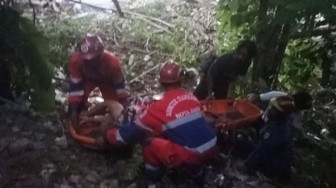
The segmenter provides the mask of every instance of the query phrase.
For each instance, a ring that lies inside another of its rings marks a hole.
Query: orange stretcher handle
[[[72,137],[82,143],[92,145],[96,143],[95,139],[77,134],[73,126],[70,123],[69,127],[69,131]]]

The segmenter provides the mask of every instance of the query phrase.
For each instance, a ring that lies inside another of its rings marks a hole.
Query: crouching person
[[[155,102],[137,119],[129,124],[118,129],[114,128],[107,131],[105,135],[105,142],[112,146],[123,146],[137,143],[141,143],[143,147],[143,155],[145,162],[147,182],[149,187],[155,187],[155,183],[161,180],[164,169],[172,167],[181,167],[187,169],[194,177],[200,175],[203,164],[214,155],[216,140],[215,132],[211,128],[206,122],[202,115],[200,103],[192,93],[185,91],[181,88],[181,68],[177,63],[168,61],[164,63],[160,70],[160,74],[159,81],[165,93],[162,99]]]
[[[289,96],[282,96],[271,99],[269,105],[265,111],[264,118],[265,125],[259,132],[261,136],[259,142],[253,152],[249,156],[246,161],[246,166],[251,172],[259,171],[263,173],[267,176],[278,180],[284,183],[288,183],[290,180],[290,167],[292,162],[293,152],[293,138],[291,130],[292,123],[290,115],[295,109],[295,104],[293,98]]]

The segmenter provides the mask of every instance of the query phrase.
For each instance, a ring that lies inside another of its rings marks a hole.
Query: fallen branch
[[[144,22],[148,23],[148,24],[153,26],[157,28],[170,34],[172,34],[172,32],[166,28],[163,27],[149,20],[144,17],[133,17],[133,18],[144,21]]]
[[[56,12],[60,12],[60,10],[56,2],[54,0],[52,3],[53,10]]]
[[[128,83],[131,84],[140,78],[144,76],[152,71],[156,69],[161,65],[159,64],[158,64],[153,67],[144,72],[138,76],[132,79],[132,80]]]
[[[169,23],[157,18],[155,18],[141,14],[139,13],[127,11],[125,11],[123,12],[131,15],[133,15],[143,17],[151,20],[159,22],[169,27],[174,28],[175,28],[175,25]]]
[[[115,33],[113,33],[113,35],[114,41],[117,46],[121,46],[120,45],[117,40],[116,37]]]
[[[132,48],[129,50],[138,52],[142,53],[146,53],[150,55],[155,54],[156,54],[169,57],[173,57],[173,55],[172,54],[162,53],[158,51],[155,51],[149,52],[146,50],[140,49],[135,47],[133,48]]]

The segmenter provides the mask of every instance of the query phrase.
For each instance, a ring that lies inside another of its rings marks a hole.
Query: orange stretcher
[[[211,100],[207,101],[202,101],[202,110],[205,116],[211,116],[214,120],[214,127],[216,131],[229,131],[238,129],[242,127],[253,123],[262,115],[263,111],[248,101],[246,100]],[[89,148],[98,150],[105,149],[103,146],[100,146],[95,143],[95,138],[100,136],[103,134],[99,130],[99,124],[95,123],[85,123],[79,127],[69,124],[69,131],[72,137],[76,140],[82,145]],[[144,106],[141,107],[144,108]]]
[[[82,145],[89,148],[99,150],[104,149],[103,146],[100,146],[96,144],[95,138],[102,135],[99,132],[99,124],[91,123],[86,123],[77,128],[70,123],[69,124],[69,131],[71,136]]]
[[[215,123],[215,128],[216,130],[220,129],[225,131],[238,129],[242,127],[253,123],[262,115],[263,111],[254,105],[250,102],[246,100],[232,99],[226,100],[216,100],[202,101],[202,110],[205,116],[213,116]]]

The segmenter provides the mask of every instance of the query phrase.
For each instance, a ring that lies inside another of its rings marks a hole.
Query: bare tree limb
[[[114,40],[117,46],[121,46],[120,45],[118,42],[116,38],[116,34],[114,32],[113,34]]]
[[[31,0],[29,0],[29,3],[31,7],[33,10],[33,23],[36,24],[36,14],[34,5],[33,5]]]
[[[151,20],[159,22],[169,27],[174,28],[176,27],[174,25],[169,23],[157,18],[155,18],[148,16],[138,13],[129,11],[123,11],[126,13],[131,15],[143,17]]]
[[[159,67],[161,65],[159,64],[158,64],[153,67],[144,72],[138,76],[132,79],[129,83],[130,84],[131,84],[140,78],[153,71]]]
[[[124,14],[121,9],[119,4],[118,0],[112,0],[112,1],[114,4],[120,16],[120,17],[124,17]]]
[[[135,19],[141,20],[149,24],[150,25],[151,25],[157,28],[170,34],[172,34],[172,32],[166,28],[163,27],[149,20],[144,17],[132,17]]]
[[[150,55],[153,54],[157,54],[168,57],[173,57],[173,55],[171,54],[163,53],[156,51],[152,51],[149,53]],[[130,49],[132,51],[134,51],[142,53],[147,53],[148,54],[148,51],[146,50],[140,49],[135,47]]]

